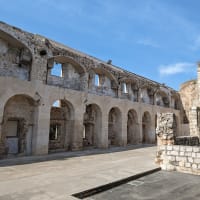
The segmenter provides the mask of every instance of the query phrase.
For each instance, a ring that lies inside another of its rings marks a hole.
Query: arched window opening
[[[31,155],[32,153],[32,139],[35,121],[34,121],[36,110],[37,103],[31,97],[24,95],[19,94],[12,97],[8,100],[5,106],[4,111],[2,127],[2,139],[6,149],[5,154],[20,155]]]
[[[127,122],[127,144],[138,144],[140,141],[140,136],[138,122],[138,117],[136,111],[132,109],[131,111],[130,109],[127,115],[127,119],[128,117]]]
[[[142,119],[142,133],[143,139],[142,137],[142,142],[148,144],[148,143],[152,143],[152,136],[151,127],[152,129],[151,124],[151,117],[149,112],[144,112]]]
[[[83,140],[83,147],[98,147],[99,143],[99,139],[101,136],[101,123],[102,118],[101,114],[101,110],[98,105],[94,104],[90,104],[86,106],[86,111],[84,114],[84,123]]]
[[[51,124],[50,127],[49,139],[52,140],[58,140],[58,137],[61,133],[61,124],[55,123],[56,124]]]
[[[71,103],[64,99],[59,99],[61,100],[56,100],[52,105],[50,113],[50,119],[49,138],[49,152],[62,151],[66,151],[72,148],[73,139],[72,137],[74,129],[74,109]]]
[[[119,108],[115,107],[111,109],[109,113],[108,120],[108,142],[109,146],[115,145],[113,146],[119,146],[121,142],[120,139],[120,135],[122,130],[122,126],[121,121],[122,121],[121,114],[121,110],[120,112]]]

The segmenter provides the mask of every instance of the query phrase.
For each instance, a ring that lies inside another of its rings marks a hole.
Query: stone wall
[[[0,23],[0,34],[2,46],[0,50],[0,58],[2,54],[0,61],[0,76],[10,76],[19,78],[23,80],[28,80],[33,81],[37,80],[41,81],[45,84],[65,88],[82,91],[98,95],[104,95],[134,101],[176,109],[174,102],[180,100],[178,92],[164,85],[154,81],[127,71],[115,66],[111,63],[105,62],[93,57],[50,40],[44,37],[38,35],[34,35],[3,23]],[[54,67],[54,63],[62,64],[62,77],[56,77],[51,75],[51,71]],[[18,45],[11,49],[12,55],[7,51],[8,47],[6,46],[8,42],[12,43],[9,37],[11,37]],[[96,87],[94,84],[94,79],[95,75],[99,75],[99,82],[101,84]],[[123,83],[126,83],[127,87],[127,94],[123,92]],[[1,68],[5,68],[8,69],[1,72]],[[1,63],[1,59],[6,63]],[[176,97],[172,94],[176,94]]]
[[[158,140],[158,145],[161,145],[174,144],[174,141],[176,133],[177,128],[176,115],[175,117],[174,113],[157,113],[157,125],[156,132]]]
[[[29,80],[30,66],[30,64],[31,56],[27,58],[30,59],[28,63],[27,61],[25,64],[23,57],[21,56],[24,55],[25,50],[21,48],[17,47],[7,43],[4,39],[3,41],[0,37],[0,75],[3,76],[9,76],[18,78],[22,80]]]
[[[190,110],[193,105],[193,102],[196,98],[197,100],[197,80],[191,80],[189,81],[188,81],[184,83],[180,86],[180,95],[183,107],[185,111],[186,119],[183,120],[186,122],[190,119],[190,118],[189,114]]]
[[[197,137],[176,137],[176,119],[173,113],[159,113],[158,115],[157,122],[157,126],[156,131],[158,143],[157,152],[156,162],[160,164],[161,168],[164,170],[170,171],[174,171],[174,170],[182,172],[195,174],[200,175],[200,153],[199,138]],[[195,146],[191,146],[175,145],[176,143],[178,144],[193,145],[197,145]]]
[[[15,116],[20,122],[20,129],[16,129],[18,139],[22,135],[21,149],[18,153],[22,152],[27,155],[36,154],[47,154],[50,150],[57,151],[80,150],[85,146],[89,145],[99,148],[109,148],[110,145],[121,146],[126,146],[127,144],[146,143],[155,143],[155,121],[157,112],[173,112],[178,120],[178,125],[180,125],[181,104],[178,92],[165,85],[127,71],[112,64],[113,63],[103,61],[38,35],[29,33],[1,22],[0,23],[0,59],[0,85],[4,86],[0,88],[0,154],[6,154],[4,140],[8,135],[5,124],[8,115],[6,107],[7,103],[15,96],[31,99],[29,107],[17,105],[13,106],[13,109],[9,109],[10,116]],[[66,111],[56,115],[51,106],[58,100],[62,103],[61,108]],[[62,65],[62,73],[56,77],[52,70],[54,67]],[[28,77],[23,75],[23,73],[17,69],[27,69]],[[99,84],[95,84],[95,76],[99,76]],[[92,107],[91,117],[87,108]],[[23,115],[20,113],[24,110],[29,110]],[[89,119],[85,118],[85,113],[90,115]],[[28,120],[31,115],[33,120]],[[96,120],[91,120],[94,115]],[[10,75],[4,73],[9,71]],[[14,111],[20,109],[18,113]],[[9,49],[13,50],[11,53]],[[62,115],[60,119],[59,114]],[[22,124],[21,121],[26,123]]]
[[[163,170],[172,171],[176,170],[177,171],[188,173],[197,174],[195,175],[200,175],[200,147],[198,146],[193,146],[171,145],[163,145],[159,147],[159,150],[161,154],[160,159],[161,159],[160,164],[160,165]]]

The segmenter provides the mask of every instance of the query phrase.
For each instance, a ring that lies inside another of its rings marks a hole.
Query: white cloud
[[[181,63],[177,63],[168,65],[161,65],[159,68],[159,72],[161,76],[173,75],[176,74],[185,73],[194,72],[195,69],[196,71],[196,65],[193,63],[181,62],[183,63],[179,62]]]
[[[156,42],[150,39],[140,39],[142,40],[138,40],[137,43],[138,44],[144,45],[145,46],[149,46],[153,47],[158,48],[159,46]]]

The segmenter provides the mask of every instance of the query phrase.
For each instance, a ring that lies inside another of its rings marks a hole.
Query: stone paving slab
[[[150,147],[146,146],[142,148],[134,148],[130,147],[127,151],[125,148],[114,148],[107,150],[90,150],[79,152],[74,152],[54,154],[46,156],[30,157],[0,161],[0,200],[49,200],[53,199],[56,200],[77,199],[71,196],[73,194],[109,183],[115,181],[131,176],[135,174],[144,172],[158,167],[154,162],[156,150],[156,147]]]

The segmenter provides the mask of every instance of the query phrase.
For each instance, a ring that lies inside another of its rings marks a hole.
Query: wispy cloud
[[[181,63],[177,63],[168,65],[161,65],[159,68],[159,72],[161,76],[175,75],[176,74],[185,73],[194,72],[196,69],[196,65],[193,63],[183,62],[179,62]]]
[[[159,46],[156,42],[150,39],[141,39],[137,41],[137,44],[140,44],[145,46],[149,46],[153,47],[158,48]]]

